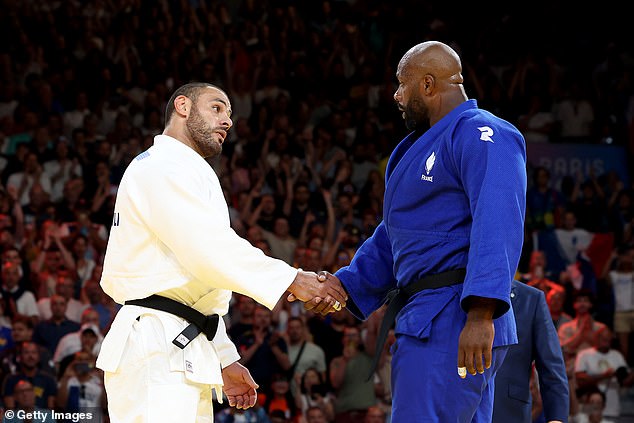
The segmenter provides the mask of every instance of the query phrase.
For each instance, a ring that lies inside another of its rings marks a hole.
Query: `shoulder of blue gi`
[[[524,138],[518,130],[508,122],[486,111],[477,108],[476,100],[470,100],[463,105],[464,111],[458,116],[452,129],[450,140],[456,166],[468,200],[472,219],[466,277],[460,302],[464,309],[470,296],[493,298],[499,300],[494,317],[498,317],[509,311],[511,283],[516,272],[523,243],[526,194],[526,148]]]

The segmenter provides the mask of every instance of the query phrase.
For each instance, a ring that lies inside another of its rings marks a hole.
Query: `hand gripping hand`
[[[348,296],[339,279],[335,276],[325,271],[320,271],[318,275],[312,272],[304,272],[300,270],[297,280],[300,273],[313,275],[310,280],[311,283],[317,282],[321,288],[321,291],[311,297],[307,296],[303,298],[298,295],[292,288],[293,284],[288,288],[291,293],[288,297],[288,301],[294,301],[298,299],[304,302],[305,309],[324,315],[336,311],[340,311],[346,304]]]

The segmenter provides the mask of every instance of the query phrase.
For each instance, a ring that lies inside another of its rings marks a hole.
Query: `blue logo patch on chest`
[[[433,175],[429,175],[431,171],[434,166],[436,159],[436,157],[435,152],[432,152],[425,162],[425,171],[426,172],[421,175],[421,180],[427,181],[429,182],[433,182]]]

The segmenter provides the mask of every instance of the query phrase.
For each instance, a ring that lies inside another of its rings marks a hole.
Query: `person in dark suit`
[[[519,343],[510,347],[507,355],[495,378],[495,387],[494,406],[492,423],[505,423],[510,422],[531,423],[531,395],[529,386],[534,362],[538,377],[545,421],[551,423],[568,421],[569,409],[569,388],[563,356],[558,336],[551,318],[543,292],[524,283],[514,280],[511,289],[511,301],[516,322]]]

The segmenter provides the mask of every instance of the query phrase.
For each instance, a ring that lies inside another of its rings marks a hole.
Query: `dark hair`
[[[74,140],[77,135],[86,135],[86,130],[82,127],[75,127],[71,132],[71,139],[73,139]]]
[[[538,166],[533,169],[533,171],[532,180],[534,185],[537,185],[538,177],[541,172],[545,172],[549,179],[551,175],[550,170],[543,166]]]
[[[308,183],[304,181],[299,181],[295,183],[293,189],[295,191],[299,188],[306,188],[310,193],[310,187]]]
[[[594,294],[592,290],[586,288],[582,288],[574,292],[572,300],[573,300],[573,304],[578,298],[582,297],[586,297],[588,298],[590,302],[594,304],[594,300],[595,298]]]
[[[318,385],[325,386],[325,382],[321,374],[318,369],[314,367],[309,367],[311,368],[306,369],[302,375],[301,377],[300,386],[300,392],[303,394],[308,394],[305,387],[305,382],[306,376],[309,371],[312,371],[316,373],[318,377],[319,381]]]
[[[289,382],[289,378],[286,374],[279,372],[275,373],[274,373],[271,378],[271,382],[284,381]]]
[[[297,321],[301,323],[303,327],[304,325],[305,327],[304,321],[301,317],[297,316],[290,316],[288,319],[287,324],[293,321]]]
[[[27,316],[23,315],[17,315],[12,318],[12,324],[14,325],[17,323],[23,323],[29,330],[33,330],[34,329],[34,325],[32,319]]]
[[[0,255],[3,255],[9,251],[16,251],[20,257],[21,258],[23,258],[23,254],[22,250],[14,245],[8,245],[3,247],[0,253]]]
[[[605,393],[600,390],[595,384],[582,388],[576,388],[576,394],[579,399],[583,398],[583,402],[587,402],[590,396],[594,394],[599,394],[602,399],[604,407],[606,403],[606,398]]]
[[[174,91],[169,100],[166,106],[165,117],[165,125],[168,124],[175,109],[174,102],[177,97],[182,95],[188,98],[195,103],[202,88],[215,88],[225,92],[213,84],[202,82],[191,82],[180,87]]]
[[[85,334],[89,334],[96,338],[97,338],[97,335],[95,331],[92,327],[88,326],[81,330],[81,335]]]
[[[276,409],[271,411],[269,417],[271,418],[275,418],[282,419],[285,421],[287,421],[287,419],[284,411],[280,409]]]
[[[61,251],[59,247],[57,245],[53,244],[51,244],[51,245],[43,251],[48,252],[59,252]]]
[[[75,242],[79,239],[83,239],[88,245],[90,242],[88,236],[87,236],[82,233],[76,233],[78,234],[74,235],[74,239],[72,241],[71,246],[75,244]]]
[[[275,408],[271,411],[271,406],[274,399],[274,394],[270,386],[267,393],[266,391],[266,398],[263,407],[268,414],[272,417],[275,411],[281,411],[285,414],[284,410],[282,410]],[[284,395],[289,412],[290,410],[291,418],[295,417],[299,411],[296,405],[295,400],[292,393],[290,389]],[[272,383],[276,381],[285,381],[289,382],[289,378],[283,373],[276,373],[272,376],[271,381]]]

